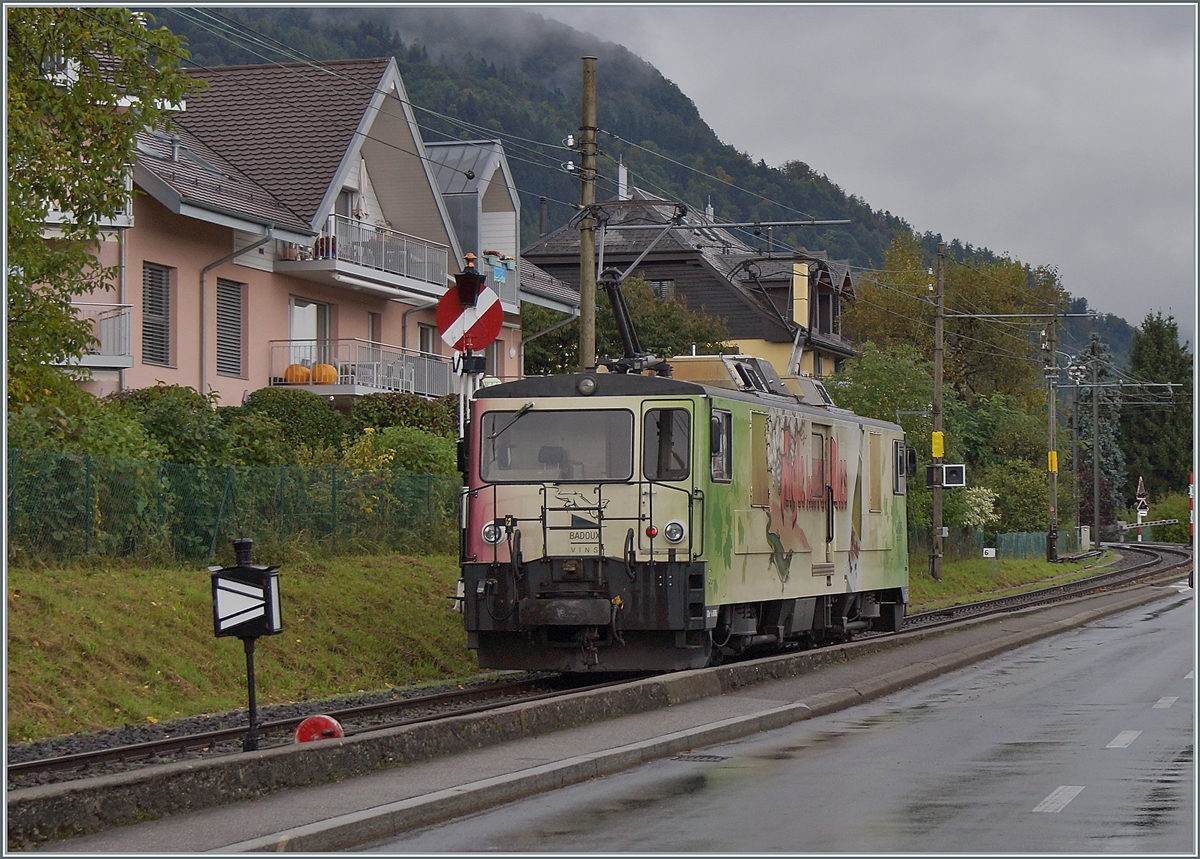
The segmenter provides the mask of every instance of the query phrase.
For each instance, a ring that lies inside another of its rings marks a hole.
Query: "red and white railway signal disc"
[[[436,312],[436,324],[443,340],[455,351],[481,350],[491,344],[499,335],[503,321],[503,310],[496,292],[487,286],[480,289],[474,306],[464,306],[459,299],[457,288],[450,287],[439,301]]]

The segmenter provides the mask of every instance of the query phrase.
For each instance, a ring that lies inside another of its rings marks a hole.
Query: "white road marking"
[[[1194,679],[1194,670],[1188,673],[1184,678],[1189,680]]]
[[[1105,748],[1125,748],[1131,745],[1134,740],[1140,735],[1141,731],[1133,730],[1129,730],[1120,732]]]
[[[1084,790],[1084,786],[1067,786],[1059,786],[1031,811],[1035,812],[1041,812],[1056,813],[1060,812],[1080,793]]]
[[[1165,709],[1169,707],[1178,700],[1178,696],[1174,697],[1162,697],[1153,706],[1154,709]]]

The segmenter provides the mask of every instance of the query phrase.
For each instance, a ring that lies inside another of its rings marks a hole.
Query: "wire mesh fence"
[[[132,462],[77,455],[8,450],[7,518],[9,559],[29,558],[66,559],[88,555],[155,557],[188,560],[210,558],[239,534],[253,537],[257,546],[300,545],[330,553],[378,550],[417,552],[454,552],[457,548],[457,514],[461,483],[455,476],[373,472],[341,467],[199,467],[172,463]]]
[[[981,557],[984,548],[996,548],[997,558],[1022,559],[1045,559],[1047,548],[1047,532],[1018,532],[994,533],[976,529],[951,529],[949,536],[943,539],[943,558],[948,561],[964,560]],[[931,536],[929,529],[909,529],[909,553],[926,555],[930,552]],[[1057,552],[1061,556],[1079,552],[1077,535],[1073,527],[1058,531]]]

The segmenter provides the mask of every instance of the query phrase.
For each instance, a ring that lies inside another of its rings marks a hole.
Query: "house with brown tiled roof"
[[[683,300],[689,308],[724,319],[731,334],[731,345],[746,354],[766,359],[782,373],[806,373],[819,377],[833,373],[839,362],[857,354],[840,332],[841,302],[854,294],[850,265],[810,251],[780,251],[752,247],[732,230],[720,226],[710,211],[700,213],[634,188],[627,198],[601,203],[596,231],[597,263],[603,250],[603,266],[623,273],[636,262],[630,275],[645,279],[662,300]],[[522,257],[578,289],[579,230],[570,223],[529,245]]]
[[[246,392],[270,385],[295,385],[327,396],[342,408],[366,393],[401,390],[435,397],[452,391],[452,355],[435,328],[434,307],[476,243],[463,241],[435,173],[470,173],[432,159],[418,127],[394,58],[193,69],[207,85],[175,118],[172,132],[148,131],[140,135],[132,179],[132,218],[105,243],[100,262],[120,267],[118,302],[104,309],[99,296],[80,301],[80,313],[94,313],[101,346],[83,360],[94,372],[90,388],[97,393],[167,382],[215,392],[223,404],[240,402]],[[521,300],[546,302],[521,290],[517,257],[519,209],[514,217],[490,221],[513,266],[500,294],[506,324],[489,353],[489,370],[504,379],[517,377]],[[515,207],[517,195],[498,143],[484,145],[499,195]]]

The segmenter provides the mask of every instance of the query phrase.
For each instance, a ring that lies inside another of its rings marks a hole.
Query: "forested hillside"
[[[721,142],[699,114],[691,99],[650,65],[626,49],[524,10],[496,8],[225,8],[178,8],[153,10],[159,23],[188,38],[193,64],[205,66],[395,55],[426,140],[502,138],[522,199],[522,239],[526,245],[539,236],[539,197],[547,198],[547,230],[566,222],[579,195],[578,179],[562,167],[579,156],[562,145],[568,134],[576,134],[580,122],[581,56],[597,56],[600,171],[597,199],[615,196],[618,159],[629,169],[631,182],[648,191],[702,208],[710,201],[719,219],[734,221],[850,218],[848,227],[776,229],[776,243],[822,251],[862,267],[878,267],[896,234],[914,232],[903,217],[875,209],[802,160],[803,152],[781,167],[771,167]],[[1132,330],[1124,320],[1109,315],[1100,324],[1119,364],[1124,364]],[[956,238],[947,238],[949,256],[979,264],[997,260],[990,250]],[[916,235],[930,261],[941,235],[929,232]],[[1030,267],[1055,264],[1053,260],[1025,260]],[[1086,329],[1077,323],[1078,343],[1087,342]],[[753,244],[766,241],[747,232],[745,239]]]

